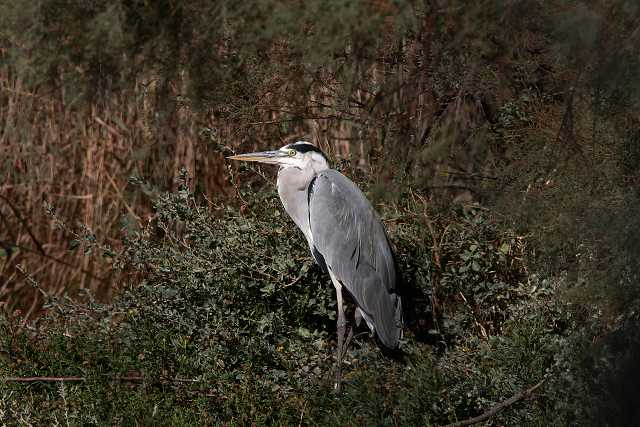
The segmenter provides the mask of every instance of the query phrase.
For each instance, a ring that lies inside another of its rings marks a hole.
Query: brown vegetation
[[[387,34],[375,48],[354,49],[350,45],[335,54],[333,67],[308,67],[284,39],[273,42],[258,68],[248,60],[244,72],[257,77],[251,83],[256,97],[241,105],[235,99],[196,108],[189,92],[190,74],[174,71],[167,77],[148,72],[137,75],[135,83],[81,99],[64,81],[73,78],[60,71],[52,84],[24,85],[17,67],[7,65],[0,69],[0,238],[4,254],[0,259],[0,300],[11,310],[20,309],[29,317],[42,302],[14,266],[20,265],[50,292],[58,295],[87,289],[100,298],[109,298],[120,282],[100,254],[85,255],[69,248],[69,239],[42,206],[49,203],[72,229],[81,223],[107,244],[116,244],[123,216],[144,222],[149,219],[149,197],[128,187],[128,178],[137,175],[159,190],[171,188],[180,168],[186,168],[194,187],[210,201],[234,195],[232,173],[222,157],[234,151],[276,146],[301,138],[312,140],[336,158],[353,160],[351,164],[384,181],[386,191],[393,193],[398,182],[409,178],[417,191],[447,195],[439,200],[472,201],[497,182],[497,169],[508,168],[502,179],[514,179],[532,150],[530,140],[561,145],[589,146],[590,115],[573,112],[578,101],[566,88],[581,83],[570,67],[556,67],[551,46],[535,17],[481,8],[413,8],[415,28],[396,40],[394,15],[400,13],[385,2],[375,2]],[[231,47],[212,41],[225,61]],[[574,132],[574,122],[585,121],[584,131]],[[506,126],[501,115],[512,115]],[[522,101],[532,94],[541,98]]]
[[[65,93],[64,87],[29,89],[9,67],[0,70],[0,155],[2,159],[0,218],[3,231],[1,243],[6,253],[0,260],[0,300],[11,310],[19,309],[29,318],[43,302],[15,266],[20,265],[53,295],[76,294],[79,289],[87,289],[100,298],[109,298],[120,283],[109,265],[99,253],[88,255],[69,247],[70,236],[57,226],[45,208],[46,203],[56,210],[57,216],[74,228],[81,224],[107,244],[117,245],[123,214],[144,222],[149,214],[148,200],[127,188],[129,176],[140,176],[163,189],[171,187],[174,178],[182,167],[186,168],[194,183],[211,200],[231,195],[231,185],[222,152],[263,146],[278,146],[295,138],[308,138],[339,158],[356,158],[360,167],[366,167],[372,158],[384,157],[385,133],[409,133],[407,147],[425,139],[436,121],[445,117],[466,133],[472,125],[479,105],[460,95],[442,112],[438,110],[425,70],[428,66],[418,52],[417,44],[431,41],[421,34],[416,40],[407,40],[400,49],[404,61],[400,66],[391,64],[393,52],[384,52],[365,74],[369,80],[356,89],[345,105],[338,97],[343,91],[335,77],[329,72],[319,73],[309,87],[306,100],[291,99],[291,93],[303,90],[277,76],[265,81],[255,108],[257,120],[231,123],[216,119],[213,113],[199,114],[179,102],[182,86],[179,81],[171,85],[170,105],[162,98],[154,80],[142,81],[103,100],[78,105],[72,94]],[[366,90],[370,85],[383,87],[388,76],[401,78],[390,94]],[[398,67],[408,70],[395,75]],[[274,55],[274,60],[287,60]]]

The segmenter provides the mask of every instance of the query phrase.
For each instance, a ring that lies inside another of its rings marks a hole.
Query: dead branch
[[[1,380],[7,383],[23,383],[46,382],[85,382],[87,378],[79,376],[50,377],[44,376],[37,376],[35,377],[6,377]],[[138,375],[129,375],[127,376],[115,376],[109,379],[114,381],[131,382],[139,382],[149,378]],[[173,383],[193,383],[200,382],[200,380],[196,379],[172,378],[170,379],[160,379],[163,381]]]
[[[59,258],[53,256],[46,253],[42,253],[33,249],[29,247],[5,241],[0,241],[0,245],[4,243],[11,244],[13,248],[16,248],[26,252],[32,253],[41,257],[52,261],[59,264],[70,268],[74,268],[88,277],[98,281],[104,282],[108,281],[109,277],[100,277],[96,275],[90,271],[84,268],[78,266]]]
[[[478,416],[446,425],[445,427],[458,427],[472,425],[486,420],[494,416],[500,411],[517,402],[530,396],[540,387],[545,383],[549,376],[548,373],[541,381],[529,388],[494,406],[482,414]]]
[[[9,377],[3,378],[4,382],[24,383],[41,382],[85,382],[85,377],[70,376],[68,377]]]
[[[12,203],[10,199],[0,194],[0,199],[2,199],[9,207],[13,212],[17,219],[22,223],[31,239],[34,243],[38,249],[41,254],[45,254],[45,251],[42,245],[35,236],[26,220],[22,216],[18,208]]]

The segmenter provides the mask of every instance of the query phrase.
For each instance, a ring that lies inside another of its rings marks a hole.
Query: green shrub
[[[0,324],[5,359],[1,365],[2,376],[80,376],[86,381],[66,383],[3,384],[1,413],[4,419],[38,424],[68,421],[73,424],[149,424],[161,420],[170,424],[290,424],[303,419],[309,424],[346,423],[384,424],[443,423],[474,415],[542,378],[563,335],[554,325],[565,313],[552,299],[555,289],[527,277],[523,259],[524,241],[478,206],[442,214],[428,213],[418,200],[402,205],[381,205],[395,246],[409,314],[403,359],[386,358],[366,333],[357,335],[345,362],[345,390],[338,400],[331,394],[335,325],[335,302],[330,280],[314,265],[303,237],[286,216],[274,191],[243,195],[248,202],[240,210],[224,205],[203,206],[185,189],[157,196],[155,217],[145,225],[127,226],[124,251],[115,256],[87,230],[75,236],[86,249],[103,250],[114,265],[124,269],[131,277],[131,285],[111,305],[98,304],[89,297],[85,303],[49,297],[47,315],[28,328],[20,328],[18,319],[6,315]],[[533,403],[522,403],[499,418],[505,422],[528,423],[545,413]]]

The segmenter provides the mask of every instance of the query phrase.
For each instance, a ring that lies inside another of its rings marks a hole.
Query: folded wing
[[[309,186],[309,219],[314,249],[322,256],[326,265],[349,292],[367,320],[371,321],[382,344],[389,348],[397,348],[402,334],[402,311],[401,300],[396,288],[396,275],[393,254],[383,224],[368,200],[353,182],[335,170],[327,170],[320,173]]]

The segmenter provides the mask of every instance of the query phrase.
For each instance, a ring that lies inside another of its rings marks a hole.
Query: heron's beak
[[[250,153],[231,156],[227,157],[227,159],[246,161],[260,162],[263,163],[280,164],[282,159],[288,157],[287,154],[277,150],[274,151],[269,151]]]

